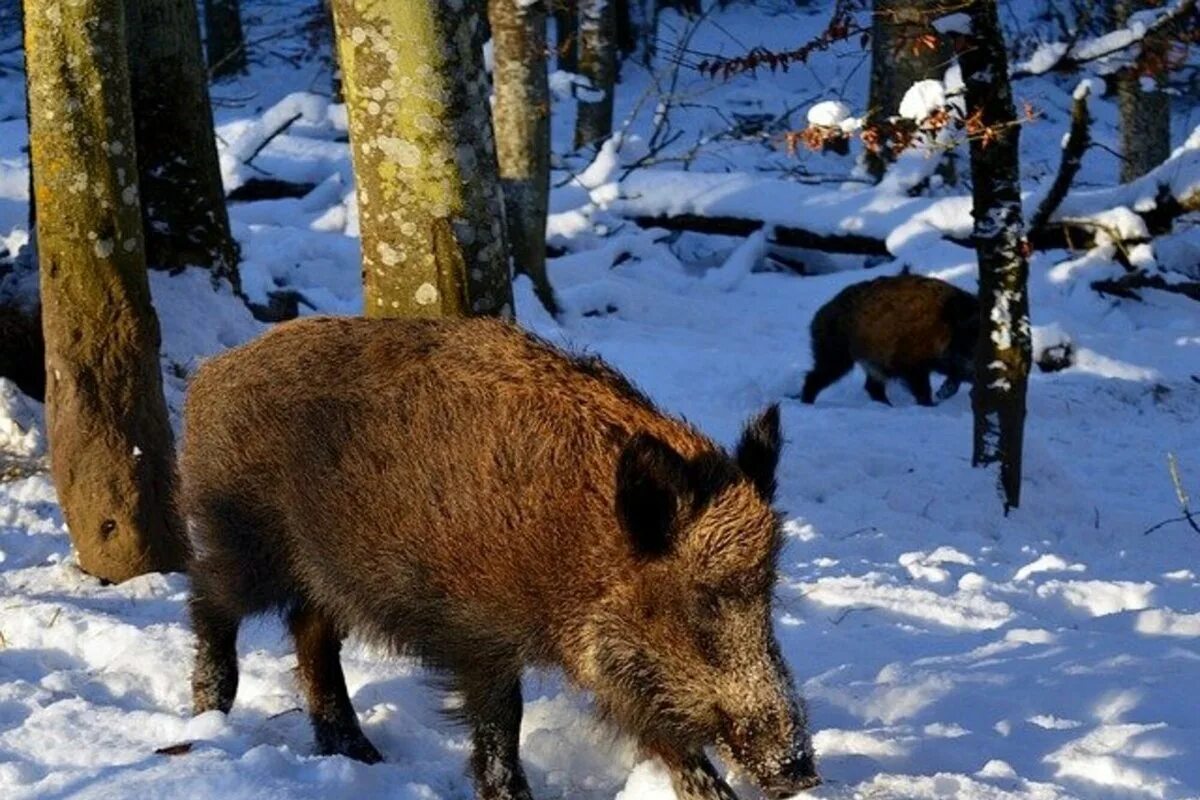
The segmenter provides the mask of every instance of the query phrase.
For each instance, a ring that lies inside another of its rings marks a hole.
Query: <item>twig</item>
[[[1182,483],[1176,458],[1173,452],[1167,452],[1168,469],[1183,516],[1162,521],[1144,531],[1142,535],[1147,535],[1167,525],[1180,522],[1186,522],[1195,532],[1200,533],[1200,526],[1190,509],[1190,499]]]
[[[274,131],[264,138],[255,148],[243,161],[248,166],[266,146],[285,131],[293,124],[303,117],[303,113],[297,112],[283,123]]]
[[[1090,91],[1090,84],[1085,81],[1080,83],[1075,92],[1071,115],[1072,121],[1066,144],[1064,146],[1059,171],[1048,193],[1039,205],[1029,224],[1031,231],[1043,228],[1066,196],[1081,166],[1082,159],[1090,144],[1090,117],[1088,111],[1088,98]]]

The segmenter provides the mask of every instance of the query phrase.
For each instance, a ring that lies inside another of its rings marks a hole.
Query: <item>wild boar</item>
[[[281,611],[289,621],[319,752],[374,762],[382,757],[362,733],[340,669],[340,641],[351,632],[400,654],[413,655],[449,679],[473,736],[472,770],[480,798],[529,798],[517,751],[522,702],[519,679],[525,666],[557,667],[593,696],[602,712],[668,766],[681,799],[735,798],[703,751],[714,744],[773,797],[819,784],[806,716],[774,637],[770,607],[782,532],[771,507],[781,443],[778,407],[772,406],[748,424],[732,456],[690,426],[663,414],[624,378],[597,359],[569,356],[508,323],[491,320],[380,320],[321,318],[292,322],[204,364],[193,379],[186,405],[180,500],[194,547],[190,609],[198,645],[193,675],[194,711],[231,708],[237,687],[236,633],[242,617]]]
[[[844,289],[816,312],[810,326],[814,367],[806,376],[801,396],[803,403],[813,404],[820,392],[846,375],[857,361],[867,374],[865,389],[873,400],[890,405],[885,389],[886,380],[900,377],[920,405],[934,405],[929,376],[933,371],[948,376],[936,395],[940,401],[955,395],[961,382],[974,380],[974,355],[979,332],[979,309],[977,297],[943,281],[923,276],[904,274],[857,283]]]

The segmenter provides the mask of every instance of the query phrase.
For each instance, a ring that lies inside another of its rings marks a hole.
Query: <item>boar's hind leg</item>
[[[472,729],[473,749],[471,765],[476,787],[476,796],[481,800],[533,800],[519,757],[518,746],[523,703],[521,694],[519,673],[466,677],[460,676],[458,684],[463,694],[463,712]]]
[[[885,384],[882,379],[869,373],[864,385],[865,390],[873,401],[881,403],[885,405],[891,405],[886,394]]]
[[[290,625],[296,648],[300,680],[306,695],[318,752],[322,755],[342,755],[370,764],[381,762],[383,758],[362,732],[355,712],[350,702],[340,661],[341,639],[333,622],[326,616],[308,606],[302,605],[291,614]]]
[[[923,406],[934,406],[930,379],[930,371],[926,368],[915,368],[904,373],[903,380],[918,403]]]
[[[801,395],[802,402],[806,404],[812,404],[820,392],[846,375],[853,367],[853,360],[846,354],[827,349],[822,350],[814,347],[814,367],[806,376]]]
[[[694,753],[658,753],[666,764],[671,775],[673,787],[679,800],[737,800],[737,796],[729,786],[720,776],[707,756],[701,750]]]
[[[198,715],[214,709],[228,714],[234,701],[238,682],[238,670],[236,644],[239,621],[205,599],[203,593],[194,592],[189,605],[193,629],[197,638],[197,646],[192,676],[193,712]]]

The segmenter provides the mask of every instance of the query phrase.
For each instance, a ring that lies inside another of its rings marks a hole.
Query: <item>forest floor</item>
[[[807,107],[831,96],[862,104],[869,65],[851,42],[781,74],[713,81],[682,68],[669,110],[668,149],[649,154],[657,95],[647,71],[628,65],[617,97],[628,135],[594,162],[562,155],[553,180],[550,275],[565,311],[556,321],[540,310],[525,279],[516,284],[521,324],[572,349],[597,353],[626,373],[662,406],[729,444],[746,417],[771,402],[781,401],[787,443],[779,474],[787,540],[777,595],[777,628],[784,654],[808,699],[824,783],[812,798],[984,798],[1200,798],[1200,536],[1180,522],[1149,529],[1182,513],[1166,460],[1174,453],[1183,488],[1200,500],[1200,305],[1151,290],[1141,303],[1099,295],[1088,281],[1119,272],[1110,252],[1037,252],[1031,264],[1032,311],[1038,347],[1069,337],[1075,347],[1074,367],[1031,377],[1023,502],[1004,517],[992,472],[970,467],[971,414],[967,390],[934,408],[917,407],[899,385],[889,388],[895,408],[872,404],[853,375],[805,407],[793,398],[809,365],[807,321],[820,305],[850,283],[908,268],[975,290],[973,253],[939,238],[937,230],[970,224],[962,186],[912,200],[901,187],[870,188],[852,176],[853,157],[785,153],[776,134],[802,125]],[[188,679],[192,640],[185,612],[187,577],[154,575],[106,587],[77,570],[48,475],[0,483],[0,796],[7,798],[467,798],[466,735],[441,716],[442,699],[420,668],[351,643],[343,654],[350,691],[366,732],[388,759],[378,766],[316,756],[296,683],[290,643],[274,619],[246,625],[240,638],[242,680],[234,713],[191,717]],[[356,223],[343,110],[324,99],[329,72],[295,2],[245,1],[255,65],[250,75],[213,89],[227,189],[261,173],[319,185],[305,198],[232,204],[246,291],[257,300],[276,288],[295,288],[308,300],[304,313],[358,313],[361,304]],[[588,701],[553,674],[532,674],[527,680],[522,755],[538,797],[669,799],[664,771],[591,717]],[[862,258],[792,252],[814,275],[764,269],[765,241],[638,229],[622,216],[623,205],[698,208],[734,186],[762,209],[846,230],[879,225],[896,259],[867,268]],[[192,271],[151,278],[164,336],[164,376],[176,424],[188,372],[203,358],[263,331],[231,293],[213,293],[204,274]],[[797,46],[822,28],[827,11],[779,2],[733,7],[695,26],[691,51],[737,53],[753,45]],[[20,75],[0,59],[0,248],[15,251],[27,241],[28,168]],[[1023,180],[1032,197],[1054,177],[1074,84],[1037,78],[1015,88],[1046,115],[1022,132]],[[45,452],[41,408],[0,380],[0,453],[33,458]],[[1116,183],[1116,158],[1095,147],[1084,162],[1085,190]],[[1180,108],[1172,143],[1200,151],[1200,111]],[[1094,99],[1095,140],[1116,147],[1114,100]],[[555,99],[554,141],[567,149],[574,101]],[[666,17],[663,52],[691,28],[681,17]],[[247,164],[245,160],[282,120],[302,116]],[[1195,238],[1182,235],[1170,252],[1200,254]],[[786,205],[798,185],[813,201],[803,209]],[[154,751],[183,741],[192,749],[173,758]]]

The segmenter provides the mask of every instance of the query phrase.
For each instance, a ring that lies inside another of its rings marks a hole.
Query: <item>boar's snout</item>
[[[817,772],[811,739],[806,726],[806,716],[801,703],[794,700],[788,703],[789,713],[764,715],[752,721],[739,721],[726,717],[722,739],[731,757],[770,798],[786,798],[819,785],[821,780]]]
[[[811,754],[806,752],[791,758],[781,765],[780,774],[776,779],[765,783],[763,787],[765,793],[773,800],[782,800],[790,797],[800,792],[820,785],[822,781],[816,771],[815,762]]]

